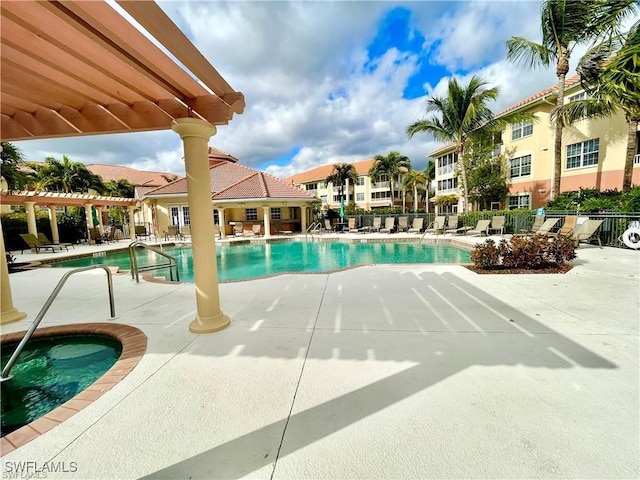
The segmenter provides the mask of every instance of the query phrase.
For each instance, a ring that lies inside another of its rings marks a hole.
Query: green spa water
[[[391,264],[428,264],[439,263],[458,264],[470,262],[470,252],[448,244],[439,244],[419,245],[415,243],[372,243],[306,242],[293,241],[262,244],[218,245],[216,249],[219,281],[223,282],[255,279],[285,273],[321,273],[339,270],[357,266]],[[122,269],[129,269],[130,265],[128,252],[111,252],[101,256],[85,257],[55,263],[51,266],[71,268],[94,265],[118,266]],[[189,246],[164,247],[165,252],[175,257],[178,264],[180,282],[194,282],[192,251]],[[165,259],[148,250],[139,249],[137,253],[139,266],[165,262]],[[154,275],[168,277],[168,269],[154,271]]]
[[[12,378],[1,385],[1,437],[39,418],[66,402],[91,385],[115,363],[121,354],[122,346],[118,340],[106,336],[92,335],[79,335],[75,336],[62,336],[30,339],[10,372]],[[3,369],[18,344],[3,344],[1,356]]]

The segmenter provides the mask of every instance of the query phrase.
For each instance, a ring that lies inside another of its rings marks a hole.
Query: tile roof
[[[225,160],[230,161],[235,163],[238,162],[238,159],[228,153],[221,150],[215,147],[208,147],[208,155],[210,160],[216,159],[217,160]]]
[[[266,198],[287,198],[309,200],[315,200],[314,196],[273,176],[242,165],[225,161],[209,161],[213,162],[210,168],[210,179],[212,199],[217,200],[249,199]],[[169,184],[156,188],[146,194],[147,198],[162,195],[183,195],[187,193],[187,187],[186,176]]]
[[[315,181],[324,181],[332,173],[334,164],[334,163],[331,164],[323,165],[310,170],[293,175],[284,179],[284,182],[300,184]],[[350,162],[355,168],[357,173],[360,175],[367,175],[369,170],[373,165],[375,161],[372,157],[368,159],[356,162]]]
[[[143,171],[124,166],[117,165],[95,164],[87,164],[86,167],[93,173],[102,177],[104,182],[115,180],[125,179],[135,186],[139,185],[158,186],[166,184],[173,179],[177,178],[177,175],[167,172]]]

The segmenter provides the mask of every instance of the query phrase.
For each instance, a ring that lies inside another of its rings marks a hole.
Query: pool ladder
[[[141,241],[134,241],[129,246],[129,256],[131,267],[131,277],[136,280],[136,283],[139,283],[139,272],[150,271],[169,267],[170,281],[174,281],[179,282],[179,276],[177,262],[174,257],[156,248],[152,247]],[[152,251],[159,255],[168,259],[168,263],[150,265],[139,267],[137,259],[136,250],[139,247],[144,248]],[[174,271],[175,273],[175,281],[174,278]]]
[[[107,273],[107,277],[109,296],[111,318],[115,318],[115,304],[113,290],[112,274],[108,267],[103,265],[94,265],[90,266],[77,268],[64,274],[38,314],[30,327],[20,342],[1,373],[0,381],[3,383],[12,378],[10,372],[26,344],[30,339],[53,302],[69,277],[73,274],[89,270],[101,268]]]

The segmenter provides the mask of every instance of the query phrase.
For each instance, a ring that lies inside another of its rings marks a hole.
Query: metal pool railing
[[[132,279],[136,279],[136,283],[139,283],[139,271],[151,271],[169,267],[170,281],[174,281],[179,282],[179,275],[177,261],[174,257],[160,250],[150,246],[143,242],[139,241],[134,241],[129,246],[129,257],[131,265],[131,273]],[[138,247],[147,249],[159,255],[168,259],[170,263],[164,263],[151,265],[140,267],[138,265],[136,251]],[[175,281],[174,278],[174,270],[175,272]]]

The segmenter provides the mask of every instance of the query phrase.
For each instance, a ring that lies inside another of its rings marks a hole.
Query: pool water
[[[470,252],[448,244],[419,245],[415,243],[352,243],[330,242],[303,242],[293,241],[261,244],[221,245],[216,247],[219,280],[223,282],[253,279],[285,273],[321,273],[357,266],[383,264],[470,263]],[[81,258],[53,263],[53,267],[78,267],[90,265],[100,265],[117,266],[123,269],[130,269],[128,252],[112,252],[101,256]],[[165,252],[175,257],[178,264],[180,281],[194,282],[192,252],[191,247],[164,247]],[[143,266],[167,261],[151,251],[139,249],[138,254],[138,265]],[[154,275],[168,277],[168,269],[154,271]]]
[[[39,418],[66,402],[91,385],[115,363],[121,354],[122,346],[119,341],[107,336],[89,335],[78,335],[30,339],[10,372],[13,378],[2,383],[1,412],[1,433],[2,437]],[[18,344],[2,345],[1,363],[3,368]]]

